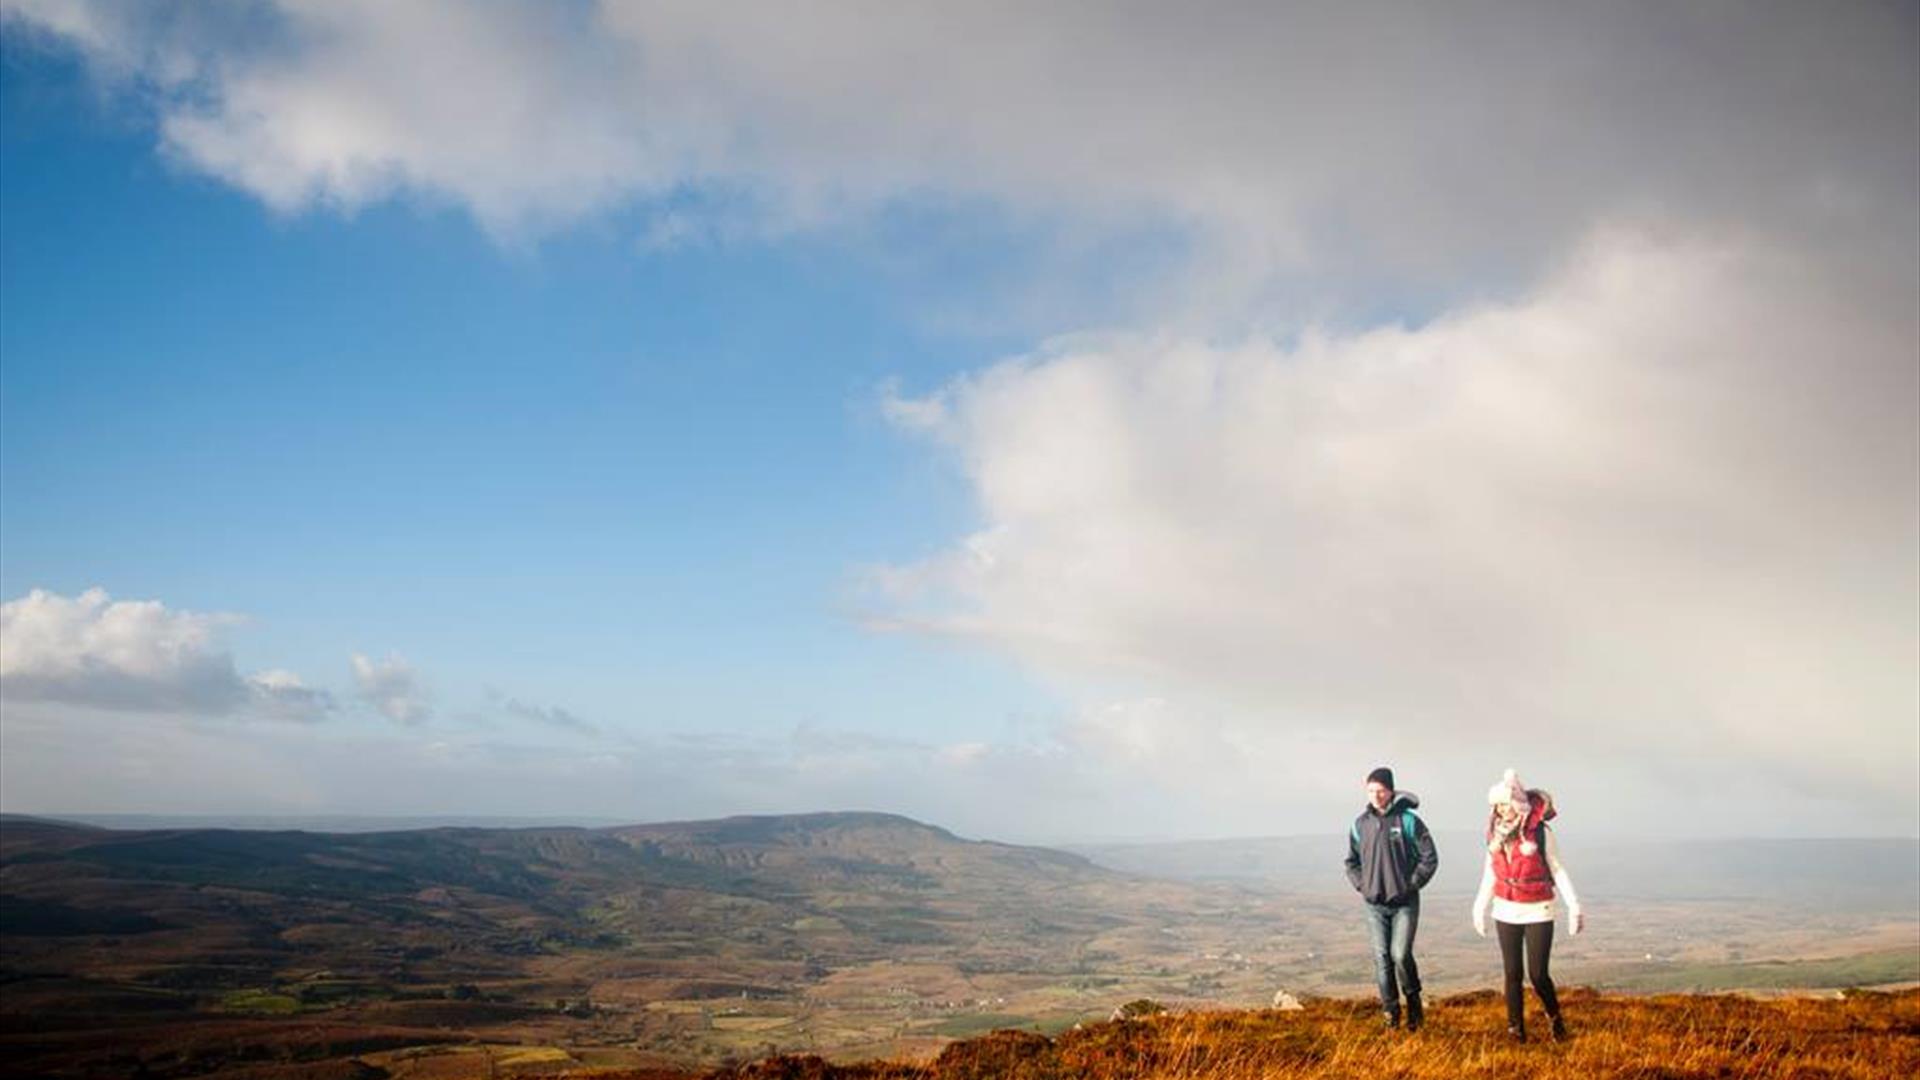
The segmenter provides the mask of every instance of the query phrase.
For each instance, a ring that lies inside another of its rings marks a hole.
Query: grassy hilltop
[[[712,1075],[733,1080],[1283,1080],[1533,1078],[1684,1080],[1731,1077],[1862,1080],[1920,1075],[1920,991],[1851,994],[1840,1000],[1754,999],[1732,996],[1617,997],[1576,990],[1563,996],[1573,1030],[1568,1042],[1513,1044],[1504,1035],[1504,1005],[1491,990],[1436,1001],[1427,1029],[1415,1034],[1382,1031],[1372,1002],[1320,1001],[1299,1011],[1201,1012],[1091,1025],[1051,1038],[1008,1030],[950,1045],[933,1062],[829,1064],[819,1059],[783,1057]]]
[[[1562,993],[1572,1031],[1568,1041],[1513,1044],[1504,1035],[1504,1006],[1491,990],[1438,998],[1430,1007],[1428,1028],[1418,1033],[1382,1031],[1371,1000],[1310,1000],[1302,1010],[1198,1011],[1089,1023],[1049,1036],[1022,1030],[1001,1030],[948,1044],[931,1058],[834,1062],[814,1055],[779,1055],[716,1068],[624,1064],[594,1051],[542,1043],[534,1030],[500,1031],[492,1041],[444,1028],[355,1026],[339,1022],[259,1021],[238,1044],[234,1032],[197,1028],[142,1064],[86,1052],[85,1039],[74,1039],[65,1061],[9,1075],[203,1077],[213,1080],[489,1080],[542,1077],[606,1080],[1349,1080],[1504,1080],[1521,1076],[1543,1080],[1873,1080],[1920,1075],[1920,990],[1847,993],[1844,997],[1759,999],[1729,995],[1615,996],[1577,988]]]

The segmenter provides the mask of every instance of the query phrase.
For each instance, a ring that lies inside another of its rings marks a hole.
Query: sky
[[[1503,767],[1554,793],[1566,826],[1613,834],[1920,836],[1920,8],[1911,3],[1508,5],[802,4],[773,13],[713,4],[288,0],[152,5],[0,0],[0,810],[28,813],[471,816],[642,821],[838,809],[891,810],[983,838],[1035,841],[1343,833],[1368,769],[1388,763],[1440,826],[1473,828]]]

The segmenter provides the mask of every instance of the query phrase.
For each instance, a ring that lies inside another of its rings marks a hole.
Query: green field
[[[223,996],[219,1004],[220,1011],[264,1015],[289,1015],[300,1011],[301,1005],[299,1000],[291,996],[264,989],[252,989],[231,992]]]
[[[983,1013],[949,1017],[930,1029],[931,1033],[954,1038],[966,1038],[996,1030],[1017,1028],[1023,1030],[1038,1031],[1042,1028],[1034,1018],[1022,1015],[998,1013]]]
[[[1618,967],[1576,976],[1600,988],[1648,992],[1789,989],[1829,989],[1920,982],[1920,948],[1880,951],[1838,958],[1710,964],[1685,964]]]

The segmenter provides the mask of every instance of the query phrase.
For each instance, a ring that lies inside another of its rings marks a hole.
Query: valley
[[[1178,1007],[1262,1007],[1282,991],[1305,999],[1367,993],[1371,977],[1349,895],[1332,859],[1330,889],[1301,869],[1295,882],[1200,874],[1156,876],[1110,868],[1083,854],[971,840],[896,815],[843,813],[594,828],[455,828],[359,833],[202,829],[114,830],[36,819],[6,818],[0,839],[0,1065],[41,1075],[228,1076],[359,1059],[401,1077],[474,1066],[535,1073],[560,1061],[620,1068],[714,1066],[790,1051],[834,1058],[928,1057],[950,1042],[1005,1027],[1056,1033],[1144,997]],[[1915,918],[1892,904],[1827,903],[1815,918],[1799,898],[1764,904],[1743,897],[1593,898],[1593,932],[1555,947],[1561,981],[1642,990],[1895,983],[1920,979]],[[1457,877],[1435,882],[1421,931],[1421,962],[1436,993],[1489,986],[1498,971],[1491,943],[1473,936]]]

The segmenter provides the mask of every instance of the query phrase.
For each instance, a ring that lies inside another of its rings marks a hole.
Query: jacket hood
[[[1375,811],[1371,804],[1367,805],[1367,810],[1386,816],[1403,809],[1414,809],[1420,805],[1420,797],[1409,791],[1396,790],[1393,798],[1385,810]]]

